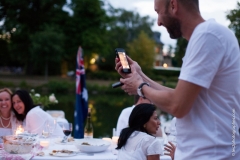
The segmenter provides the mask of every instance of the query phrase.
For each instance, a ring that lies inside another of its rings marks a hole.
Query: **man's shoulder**
[[[230,29],[215,21],[215,19],[210,19],[200,24],[197,28],[197,32],[201,32],[200,33],[204,32],[209,35],[209,33],[210,33],[218,37],[219,35],[220,33],[220,35],[224,33],[230,34],[229,33],[233,34],[232,33]]]

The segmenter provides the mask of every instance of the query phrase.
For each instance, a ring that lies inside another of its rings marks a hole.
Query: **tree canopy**
[[[156,44],[155,43],[144,31],[141,31],[138,37],[128,44],[128,52],[132,59],[133,59],[138,62],[138,63],[141,67],[144,73],[147,73],[151,71],[153,67],[155,55],[154,48]]]
[[[230,22],[229,28],[233,30],[238,40],[240,46],[240,2],[237,2],[237,6],[236,9],[231,10],[228,12],[227,19],[229,19],[231,23]]]
[[[5,60],[1,65],[12,66],[22,66],[27,74],[60,74],[64,62],[65,70],[75,70],[75,62],[77,51],[79,46],[83,47],[85,64],[88,66],[92,57],[97,57],[96,63],[101,70],[105,70],[114,69],[115,48],[124,48],[128,53],[133,54],[134,59],[141,61],[137,55],[135,58],[135,53],[140,53],[139,47],[144,50],[144,53],[149,53],[153,50],[152,45],[153,33],[152,28],[154,20],[147,16],[141,16],[135,11],[130,11],[120,8],[114,8],[103,1],[99,0],[71,0],[70,3],[65,0],[25,0],[21,1],[13,0],[0,0],[0,22],[3,22],[0,26],[0,45],[1,49],[0,54],[2,60],[3,56]],[[236,9],[229,11],[227,17],[231,23],[229,26],[235,33],[240,42],[240,4],[238,1]],[[181,60],[187,45],[186,41],[179,39],[175,50],[174,64],[181,67]],[[71,10],[71,14],[62,8],[67,7]],[[152,57],[144,57],[147,59]],[[140,55],[143,57],[147,55]]]

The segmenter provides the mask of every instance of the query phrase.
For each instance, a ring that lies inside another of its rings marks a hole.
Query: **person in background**
[[[128,123],[129,117],[134,107],[138,105],[139,104],[143,103],[147,103],[151,104],[151,103],[148,99],[144,99],[144,98],[137,95],[135,95],[134,98],[134,102],[135,102],[133,106],[125,108],[126,109],[123,109],[118,119],[116,131],[116,136],[119,136],[122,129],[128,127]],[[156,134],[153,134],[158,137],[162,137],[162,133],[161,128],[160,126]]]
[[[122,65],[118,58],[114,59],[116,64],[115,68],[122,77],[119,81],[124,84],[120,87],[130,95],[139,95],[147,98],[160,109],[176,117],[177,141],[177,145],[175,155],[175,160],[191,160],[216,159],[239,160],[240,150],[240,77],[240,53],[238,40],[232,31],[226,27],[219,24],[213,19],[208,20],[204,20],[200,12],[198,0],[154,0],[154,9],[158,16],[158,25],[166,28],[171,38],[175,39],[183,37],[188,41],[186,52],[183,58],[183,62],[175,89],[166,87],[152,80],[143,73],[139,64],[128,57],[128,61],[131,67],[131,74],[122,74]]]
[[[49,125],[53,125],[54,121],[53,117],[40,108],[40,107],[33,104],[33,101],[29,93],[25,90],[17,90],[12,96],[13,110],[16,115],[16,117],[19,121],[23,121],[23,123],[25,130],[31,133],[36,133],[40,135],[41,135],[43,130],[45,126],[43,125],[47,122],[51,124]],[[63,132],[61,128],[58,124],[56,124],[54,132],[51,134],[54,136],[64,136]]]
[[[12,103],[11,98],[12,92],[11,90],[7,88],[2,88],[4,89],[0,89],[0,136],[13,135],[15,131],[16,128],[20,125],[22,125],[22,123],[16,119],[15,115],[12,110]],[[0,138],[0,142],[2,141]]]
[[[125,128],[121,131],[117,146],[118,152],[118,159],[121,160],[125,159],[132,160],[159,160],[160,158],[160,154],[162,154],[162,151],[161,142],[155,137],[151,134],[156,134],[157,131],[160,126],[160,122],[156,111],[156,107],[154,105],[147,103],[142,103],[133,108],[128,121],[129,126]]]

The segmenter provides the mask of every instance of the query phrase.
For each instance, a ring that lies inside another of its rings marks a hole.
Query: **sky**
[[[114,8],[123,8],[127,10],[133,10],[137,12],[142,16],[149,16],[153,19],[155,19],[155,22],[153,27],[152,28],[153,31],[157,31],[161,33],[161,41],[164,43],[165,47],[164,49],[167,49],[169,45],[172,45],[174,48],[176,44],[176,40],[171,39],[167,31],[164,27],[159,27],[157,24],[157,14],[154,10],[154,0],[105,0],[105,2],[109,2]],[[199,0],[200,10],[202,17],[206,20],[213,18],[219,23],[227,27],[230,23],[231,22],[226,19],[227,11],[237,8],[237,2],[240,2],[240,0]]]

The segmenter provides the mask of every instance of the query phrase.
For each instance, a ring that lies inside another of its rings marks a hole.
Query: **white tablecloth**
[[[78,155],[66,157],[55,157],[48,154],[51,152],[53,151],[51,150],[60,150],[64,149],[68,150],[77,151],[79,150],[74,146],[76,145],[63,145],[57,144],[52,141],[47,149],[45,148],[41,151],[44,152],[44,156],[33,156],[33,154],[24,154],[20,155],[14,154],[9,154],[0,148],[0,160],[6,160],[4,159],[10,160],[14,159],[15,160],[55,160],[97,160],[117,160],[117,156],[115,153],[114,155],[110,146],[106,151],[98,153],[94,153],[94,155],[92,156],[80,154]],[[160,160],[170,160],[172,159],[168,156],[160,156]],[[35,153],[38,152],[40,152],[39,148],[37,149],[35,149]]]
[[[43,156],[34,156],[32,160],[59,160],[63,159],[68,160],[117,160],[117,155],[114,155],[110,148],[107,150],[103,152],[98,153],[94,153],[94,155],[93,156],[85,155],[80,155],[65,157],[55,157],[48,154],[53,150],[60,150],[65,149],[75,151],[77,151],[77,148],[73,145],[65,145],[53,144],[47,149],[43,149],[43,152],[46,154]],[[160,156],[160,160],[170,160],[172,159],[168,156]]]

